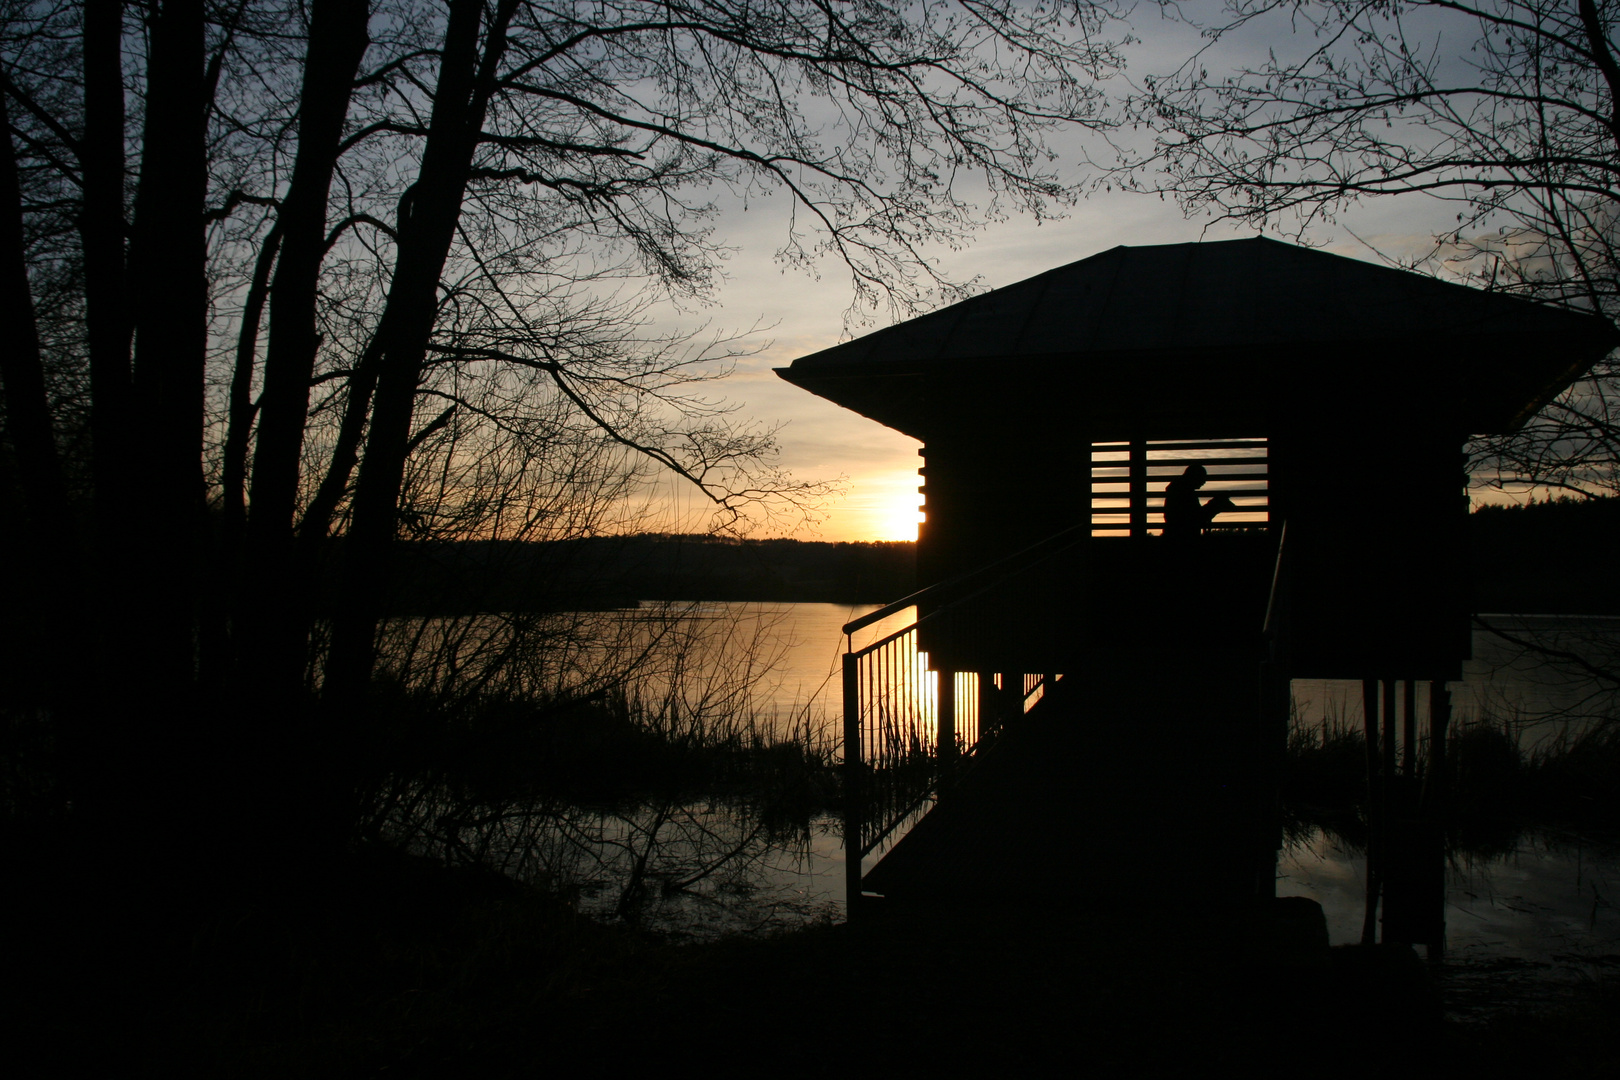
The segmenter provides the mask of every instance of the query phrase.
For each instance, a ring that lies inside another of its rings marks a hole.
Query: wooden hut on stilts
[[[1422,729],[1438,756],[1449,710],[1446,682],[1457,679],[1470,642],[1464,527],[1468,509],[1464,449],[1469,436],[1515,430],[1618,342],[1608,320],[1262,238],[1223,242],[1117,248],[793,361],[780,377],[921,441],[925,521],[918,540],[919,593],[914,634],[846,657],[845,740],[852,789],[866,793],[851,813],[851,851],[872,852],[921,795],[895,777],[925,775],[928,790],[1059,673],[1111,708],[1195,709],[1250,764],[1258,791],[1283,751],[1291,678],[1362,680],[1371,776],[1385,821],[1411,814]],[[1418,842],[1390,830],[1375,863],[1384,874],[1385,933],[1410,942],[1436,940],[1439,896],[1405,869]],[[919,650],[938,676],[934,713],[904,703],[906,666],[888,653]],[[1169,492],[1170,535],[1166,535],[1167,488],[1191,469],[1207,475],[1190,504],[1222,498],[1207,528],[1176,521],[1190,495]],[[1244,871],[1264,890],[1271,866],[1262,858]],[[1416,717],[1423,683],[1430,716]]]

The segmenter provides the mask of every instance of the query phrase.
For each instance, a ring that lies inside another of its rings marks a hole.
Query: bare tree
[[[770,470],[771,429],[738,426],[702,390],[731,345],[707,351],[645,334],[636,320],[645,298],[706,295],[716,280],[715,200],[782,191],[796,209],[781,255],[801,266],[826,255],[846,268],[858,303],[910,310],[956,288],[933,270],[926,253],[1008,208],[1040,214],[1072,196],[1047,168],[1044,135],[1056,124],[1101,124],[1097,83],[1117,67],[1107,3],[1024,6],[1009,0],[917,7],[867,0],[848,4],[494,0],[158,0],[131,4],[12,1],[3,8],[0,66],[16,172],[29,192],[10,215],[31,236],[65,219],[91,393],[97,666],[109,691],[84,721],[109,791],[127,752],[157,767],[211,745],[268,785],[306,782],[317,818],[342,760],[340,728],[371,682],[391,548],[401,535],[514,535],[571,490],[591,508],[613,498],[631,461],[676,471],[727,512],[815,494]],[[28,427],[41,414],[39,381],[7,372],[8,440],[37,449],[62,439]],[[39,296],[47,277],[34,247],[6,241],[7,272]],[[177,813],[200,770],[166,764],[159,784]],[[53,491],[49,457],[29,451],[28,490]],[[162,698],[171,719],[143,707]],[[222,725],[221,702],[242,706]]]
[[[1399,0],[1387,3],[1317,0],[1232,0],[1205,33],[1204,49],[1171,74],[1146,80],[1132,103],[1134,118],[1156,134],[1147,153],[1123,152],[1111,180],[1170,193],[1189,214],[1253,223],[1299,234],[1359,203],[1397,196],[1441,200],[1452,218],[1424,253],[1388,252],[1390,260],[1542,301],[1620,316],[1620,263],[1617,259],[1617,181],[1620,177],[1620,68],[1613,43],[1620,6],[1605,0]],[[1475,475],[1499,486],[1535,486],[1587,495],[1620,493],[1620,367],[1607,359],[1514,436],[1478,440],[1474,448]],[[1225,58],[1262,51],[1265,60],[1224,70]]]

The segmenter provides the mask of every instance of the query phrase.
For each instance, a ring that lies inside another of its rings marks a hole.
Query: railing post
[[[942,772],[954,765],[957,752],[955,692],[955,671],[942,669],[937,672],[938,680],[937,707],[937,754],[940,761]]]
[[[842,689],[844,716],[844,838],[846,865],[846,911],[848,919],[854,920],[861,902],[863,833],[865,811],[865,791],[861,736],[861,716],[858,672],[859,658],[851,653],[845,653],[842,664]]]
[[[1139,539],[1147,536],[1147,472],[1148,472],[1146,440],[1134,439],[1129,442],[1128,465],[1130,522],[1130,537]]]
[[[1003,701],[1001,711],[1004,724],[1009,725],[1017,722],[1023,712],[1024,681],[1022,672],[1005,672],[1001,674],[1002,685],[1001,689]]]
[[[979,672],[978,677],[978,701],[979,735],[981,741],[1002,726],[995,683],[995,675],[991,672]]]

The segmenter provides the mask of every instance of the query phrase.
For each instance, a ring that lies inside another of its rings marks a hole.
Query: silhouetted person
[[[1198,537],[1209,526],[1216,515],[1236,509],[1231,499],[1223,494],[1202,503],[1196,493],[1207,481],[1207,471],[1202,465],[1194,464],[1188,466],[1181,477],[1171,480],[1165,489],[1164,502],[1164,536],[1178,539],[1192,539]]]

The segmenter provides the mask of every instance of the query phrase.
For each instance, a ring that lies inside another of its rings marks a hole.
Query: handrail
[[[1277,629],[1275,623],[1279,616],[1278,607],[1283,583],[1282,579],[1286,549],[1287,521],[1285,520],[1280,531],[1277,553],[1262,630],[1263,636],[1270,638]]]
[[[1045,695],[1057,673],[1000,672],[993,678],[989,673],[929,668],[920,633],[929,625],[948,635],[955,620],[978,618],[971,604],[1006,588],[1087,539],[1091,529],[1089,521],[1061,531],[977,569],[914,592],[843,626],[850,639],[843,661],[846,896],[851,917],[861,904],[862,858],[877,848],[986,747],[996,734]],[[852,633],[922,603],[931,606],[902,628],[855,650]]]
[[[982,577],[1001,567],[1049,545],[1056,545],[1061,538],[1073,536],[1076,540],[1090,538],[1091,526],[1088,522],[1064,529],[1000,559],[942,582],[925,587],[843,625],[842,631],[846,636],[901,611],[958,587],[976,578]]]

